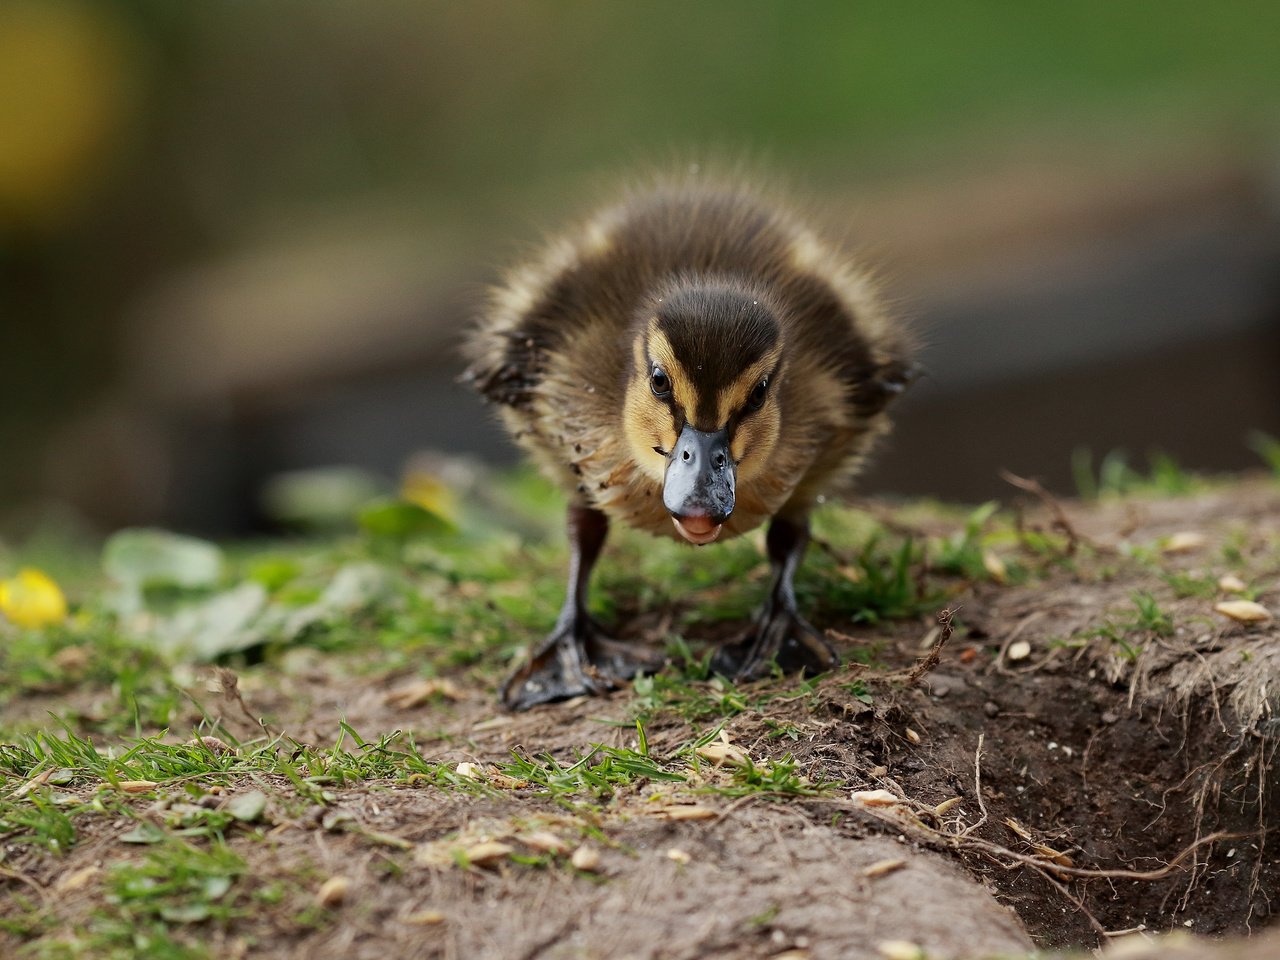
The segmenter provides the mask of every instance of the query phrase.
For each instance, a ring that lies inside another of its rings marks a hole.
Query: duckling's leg
[[[586,612],[587,583],[607,535],[608,519],[602,512],[582,505],[570,505],[567,512],[567,531],[571,551],[567,595],[556,625],[524,664],[509,677],[502,689],[502,701],[508,709],[521,711],[540,703],[562,700],[585,694],[601,694],[642,672],[651,672],[661,667],[664,658],[609,638]]]
[[[815,674],[834,668],[839,662],[837,654],[822,634],[798,613],[792,580],[809,542],[808,517],[788,518],[778,516],[771,522],[766,539],[766,545],[774,575],[771,591],[764,605],[754,618],[752,627],[743,640],[720,648],[712,659],[711,670],[732,678],[753,679],[768,675],[776,664],[785,672],[796,672],[803,669]]]

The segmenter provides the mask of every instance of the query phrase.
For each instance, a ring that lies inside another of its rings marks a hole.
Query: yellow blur
[[[65,620],[68,612],[66,599],[60,588],[50,577],[38,570],[28,568],[20,570],[14,578],[0,582],[0,614],[16,625],[22,627],[34,628],[59,623]]]

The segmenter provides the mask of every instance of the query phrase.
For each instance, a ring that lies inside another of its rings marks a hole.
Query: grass
[[[1090,501],[1134,495],[1161,496],[1183,496],[1203,490],[1209,485],[1205,479],[1184,469],[1174,458],[1161,451],[1151,451],[1147,458],[1147,470],[1144,472],[1132,466],[1127,451],[1115,450],[1105,454],[1095,470],[1092,451],[1082,447],[1072,454],[1072,469],[1078,495],[1082,500]]]
[[[1108,641],[1119,656],[1127,660],[1136,660],[1147,642],[1155,638],[1172,636],[1176,627],[1172,615],[1160,607],[1157,599],[1150,592],[1138,591],[1131,595],[1133,611],[1106,618],[1101,626],[1094,628],[1086,633],[1086,639],[1102,639]]]

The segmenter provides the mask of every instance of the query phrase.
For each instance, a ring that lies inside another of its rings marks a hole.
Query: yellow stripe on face
[[[752,392],[764,377],[774,370],[777,365],[781,352],[780,348],[771,351],[737,377],[732,384],[717,393],[717,414],[718,426],[724,426],[734,414],[745,407]]]
[[[677,358],[670,342],[665,334],[659,329],[657,318],[652,318],[649,323],[647,340],[650,359],[662,368],[672,383],[672,398],[677,409],[683,412],[686,419],[692,420],[697,409],[700,398],[696,383]]]

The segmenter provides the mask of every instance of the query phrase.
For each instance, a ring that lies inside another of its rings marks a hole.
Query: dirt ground
[[[1177,589],[1184,580],[1239,575],[1264,607],[1280,608],[1280,487],[1258,481],[1184,498],[1051,507],[1028,500],[1025,524],[1059,531],[1088,560],[1015,585],[988,579],[949,599],[956,630],[938,631],[934,618],[832,631],[843,650],[876,649],[874,666],[852,662],[813,685],[787,677],[751,685],[745,705],[726,714],[717,741],[742,751],[758,766],[792,757],[800,784],[839,780],[839,790],[699,793],[697,786],[730,783],[730,766],[698,765],[679,785],[643,779],[607,789],[588,802],[551,795],[508,771],[513,751],[571,766],[595,746],[641,749],[634,720],[645,694],[630,691],[507,715],[495,709],[493,687],[458,683],[448,696],[415,697],[412,675],[352,677],[333,658],[299,656],[288,672],[246,669],[238,687],[250,709],[303,743],[328,740],[340,719],[364,733],[411,730],[422,755],[447,764],[470,763],[488,787],[472,792],[413,782],[332,785],[327,803],[310,803],[283,777],[244,777],[226,784],[225,800],[257,788],[271,796],[264,831],[231,840],[260,888],[279,881],[284,907],[251,909],[194,933],[218,956],[620,958],[770,957],[801,958],[1024,956],[1033,949],[1088,949],[1123,941],[1136,957],[1145,936],[1254,937],[1214,948],[1224,957],[1276,957],[1280,942],[1266,936],[1280,879],[1280,842],[1276,839],[1275,697],[1280,671],[1280,631],[1273,620],[1241,623],[1213,611],[1223,597]],[[106,818],[85,827],[72,853],[56,858],[32,847],[9,848],[0,895],[34,887],[72,924],[104,895],[91,883],[68,883],[119,856],[119,835],[136,824]],[[647,755],[673,765],[680,750],[721,720],[665,710],[646,724]],[[348,883],[313,923],[296,921],[333,877]],[[1133,615],[1135,590],[1156,596],[1169,627]],[[226,699],[222,722],[240,736],[254,732],[239,706]],[[1148,955],[1209,956],[1207,944],[1169,942]],[[59,701],[34,699],[14,707],[37,716]],[[161,817],[164,800],[138,813]]]

